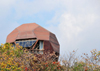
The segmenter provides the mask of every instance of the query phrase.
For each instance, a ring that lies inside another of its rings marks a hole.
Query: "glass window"
[[[30,41],[30,44],[32,44],[32,41]]]
[[[29,47],[27,43],[26,46],[27,47]]]
[[[42,50],[43,48],[43,41],[40,41],[39,44],[40,48],[38,49]]]
[[[24,45],[27,43],[24,41],[23,44]]]
[[[28,47],[28,41],[26,41],[26,47]]]
[[[20,46],[25,47],[30,47],[37,41],[35,40],[26,40],[24,41],[16,41],[16,44],[17,42]]]
[[[32,41],[32,44],[36,43],[34,42],[36,41]]]
[[[22,46],[22,42],[19,42],[19,45]]]
[[[26,42],[24,41],[23,43],[23,47],[26,47]]]
[[[32,46],[32,43],[29,43],[29,46]]]
[[[33,45],[36,41],[32,41]]]

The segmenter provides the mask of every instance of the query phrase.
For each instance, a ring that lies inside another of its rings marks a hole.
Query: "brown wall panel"
[[[59,45],[58,41],[56,39],[50,38],[50,41],[54,43]]]
[[[53,52],[53,49],[49,41],[44,41],[44,50],[47,51]]]
[[[53,33],[50,33],[50,41],[59,45],[59,43],[56,37]]]
[[[55,43],[50,42],[54,50],[54,51],[59,53],[59,45],[53,44]]]
[[[50,33],[50,36],[53,38],[55,38],[55,35],[52,33]]]

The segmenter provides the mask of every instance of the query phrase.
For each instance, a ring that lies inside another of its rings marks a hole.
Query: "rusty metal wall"
[[[52,46],[55,52],[59,53],[60,52],[59,48],[60,50],[60,46],[58,41],[56,37],[53,33],[50,33],[50,43]]]
[[[44,41],[44,50],[48,52],[52,52],[51,53],[54,51],[49,41]]]

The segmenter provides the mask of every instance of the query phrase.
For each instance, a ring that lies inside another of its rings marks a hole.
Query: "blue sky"
[[[5,43],[7,35],[13,30],[17,27],[21,25],[21,24],[28,23],[32,23],[34,22],[38,24],[52,32],[56,34],[57,37],[60,44],[60,52],[62,56],[65,52],[70,52],[78,49],[77,53],[80,54],[85,53],[83,52],[88,53],[93,49],[95,49],[100,50],[100,0],[0,0],[0,43]]]

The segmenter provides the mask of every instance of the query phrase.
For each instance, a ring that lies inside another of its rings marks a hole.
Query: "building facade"
[[[59,56],[60,52],[60,46],[58,41],[55,35],[56,34],[54,34],[47,30],[35,23],[26,23],[28,24],[23,24],[20,26],[16,28],[7,36],[6,43],[12,43],[14,45],[18,44],[24,48],[30,49],[31,50],[35,52],[33,53],[37,53],[42,54],[45,52],[49,52],[49,50],[52,54],[53,50],[56,54],[57,55]]]

